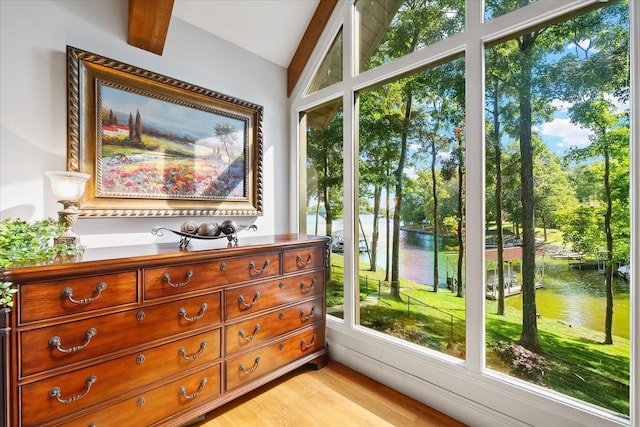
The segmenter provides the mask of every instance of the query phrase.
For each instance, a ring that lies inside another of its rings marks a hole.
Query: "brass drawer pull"
[[[310,313],[307,317],[307,314],[306,316],[304,310],[301,310],[300,313],[301,320],[304,322],[310,319],[315,316],[315,311],[316,307],[314,305],[311,309]]]
[[[240,364],[239,366],[239,370],[246,375],[250,375],[254,373],[257,369],[259,365],[260,361],[260,357],[256,357],[254,364],[250,369],[246,370],[244,364]]]
[[[75,346],[65,349],[61,347],[61,338],[58,336],[54,336],[49,339],[48,344],[51,346],[55,346],[58,351],[62,353],[70,353],[85,349],[90,343],[92,338],[97,334],[97,330],[94,328],[90,328],[85,335],[85,342],[83,345]]]
[[[71,397],[67,399],[61,399],[61,387],[53,387],[49,392],[49,396],[54,398],[60,403],[66,404],[71,403],[78,400],[82,398],[88,394],[92,386],[97,380],[96,376],[92,376],[88,377],[86,381],[86,388],[84,392],[78,395]]]
[[[316,340],[317,334],[314,333],[314,334],[310,343],[308,344],[306,344],[306,342],[304,338],[301,339],[300,345],[302,350],[306,350],[310,348],[314,345]]]
[[[186,355],[186,351],[184,347],[182,347],[178,350],[178,354],[179,354],[186,360],[194,360],[198,358],[202,355],[207,344],[207,342],[206,341],[202,341],[199,349],[195,354],[188,356]]]
[[[183,282],[173,283],[172,284],[170,275],[168,273],[164,273],[161,277],[162,281],[167,282],[168,285],[175,288],[182,287],[188,285],[193,275],[193,271],[192,270],[188,270],[185,275],[185,281]]]
[[[311,284],[307,287],[304,281],[301,281],[300,286],[300,287],[303,292],[307,292],[313,290],[314,287],[317,281],[318,280],[314,277],[311,282]]]
[[[250,308],[257,303],[258,299],[260,296],[260,292],[256,291],[254,295],[253,301],[250,303],[246,303],[243,295],[238,296],[238,303],[245,307],[246,308]]]
[[[206,382],[207,384],[207,379],[208,378],[204,377],[200,380],[200,385],[198,389],[198,390],[191,394],[190,395],[186,394],[186,388],[183,386],[179,387],[178,392],[180,394],[186,399],[189,400],[193,399],[197,397],[203,392]]]
[[[266,272],[267,268],[270,264],[270,259],[267,259],[264,264],[263,268],[261,269],[257,269],[255,263],[252,261],[250,262],[249,267],[250,271],[252,270],[257,274],[255,275],[260,275]]]
[[[247,337],[245,337],[243,329],[241,329],[238,331],[238,335],[247,342],[249,342],[253,340],[257,335],[257,334],[260,329],[260,324],[256,324],[253,334]]]
[[[98,299],[101,295],[103,291],[107,288],[107,284],[105,282],[101,282],[96,285],[96,290],[97,294],[95,297],[91,297],[77,300],[73,298],[73,289],[70,287],[65,287],[61,292],[61,296],[65,298],[72,303],[77,304],[85,304],[90,303]]]
[[[311,251],[308,255],[307,260],[303,262],[302,259],[303,258],[299,255],[296,255],[296,264],[299,268],[303,268],[307,266],[311,261],[313,253],[312,255]]]
[[[178,314],[179,316],[189,322],[193,322],[198,320],[202,318],[204,315],[208,306],[207,303],[203,303],[200,310],[197,315],[196,315],[192,317],[187,316],[186,311],[186,309],[182,308],[179,309]]]

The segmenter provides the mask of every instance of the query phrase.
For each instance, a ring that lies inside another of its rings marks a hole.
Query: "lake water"
[[[556,319],[570,325],[580,325],[598,331],[604,331],[606,302],[604,277],[596,270],[579,270],[570,268],[567,262],[545,263],[544,287],[536,292],[536,308],[542,317]],[[433,281],[433,254],[434,242],[433,235],[408,231],[400,231],[400,276],[432,287]],[[615,276],[613,285],[614,301],[613,334],[625,338],[629,338],[630,330],[630,294],[629,283]],[[454,277],[456,269],[456,257],[446,250],[447,245],[452,246],[455,242],[438,239],[439,257],[439,275],[440,287],[445,286],[447,276]],[[378,266],[384,269],[386,261],[386,245],[385,220],[380,220],[380,240],[378,246]],[[371,242],[373,215],[362,216],[363,229],[370,245]],[[521,309],[522,303],[521,294],[506,298],[506,304],[514,308]],[[308,216],[308,230],[314,231],[315,226],[315,217]],[[360,263],[369,264],[369,256],[364,252],[360,254]],[[334,232],[343,230],[341,221],[335,221]],[[319,229],[320,235],[324,230],[324,223]]]

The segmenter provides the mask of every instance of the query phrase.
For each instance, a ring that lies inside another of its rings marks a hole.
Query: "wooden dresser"
[[[226,240],[195,242],[187,249],[178,249],[178,243],[87,250],[81,259],[53,264],[0,270],[0,280],[14,282],[19,288],[13,309],[6,320],[0,319],[0,332],[5,329],[3,372],[8,378],[2,403],[9,409],[7,422],[12,426],[118,426],[181,425],[304,364],[312,363],[319,367],[326,365],[327,351],[325,343],[325,274],[329,250],[327,238],[293,234],[265,237],[247,237],[240,234],[238,246],[228,247]]]

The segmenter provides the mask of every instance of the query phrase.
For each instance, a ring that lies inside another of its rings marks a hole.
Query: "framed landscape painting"
[[[262,107],[254,104],[68,46],[68,170],[92,174],[80,207],[80,215],[87,217],[133,216],[255,216],[262,215]]]

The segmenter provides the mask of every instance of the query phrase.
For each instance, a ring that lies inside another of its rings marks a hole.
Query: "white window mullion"
[[[630,396],[631,407],[630,414],[631,425],[640,425],[640,419],[640,284],[640,157],[640,2],[631,0],[630,5],[630,55],[631,91],[630,139],[631,143],[630,156],[631,169],[630,174],[630,187],[631,195],[630,199],[631,215],[631,257],[634,261],[631,265],[631,321],[630,335],[631,339]]]
[[[343,186],[344,234],[345,243],[344,248],[344,320],[348,330],[356,326],[359,311],[356,305],[359,301],[357,297],[359,291],[358,276],[357,221],[358,179],[358,154],[356,134],[357,130],[357,120],[351,84],[354,75],[356,44],[359,42],[354,29],[355,7],[351,5],[343,10],[343,81],[346,85],[343,95],[343,102],[344,120],[343,124],[344,168]]]
[[[484,73],[483,46],[481,38],[472,36],[480,33],[481,19],[483,12],[483,2],[468,0],[466,4],[467,28],[467,43],[465,59],[466,69],[465,77],[466,103],[466,197],[466,271],[475,273],[466,275],[466,362],[470,370],[478,372],[483,371],[485,342],[484,335],[484,220],[485,215],[484,164],[485,157],[484,142]]]

